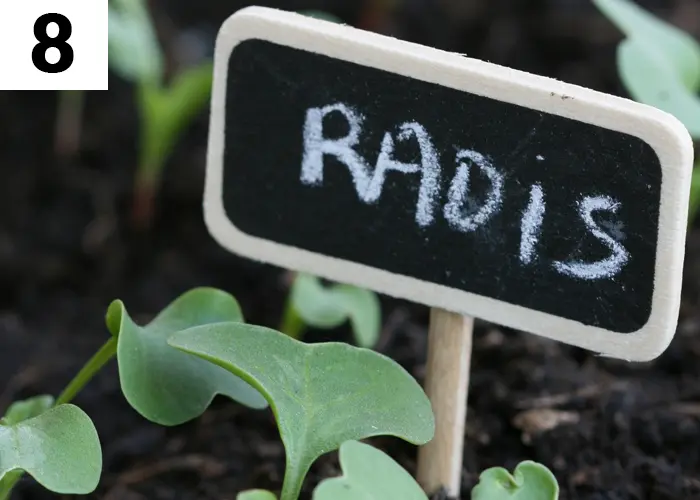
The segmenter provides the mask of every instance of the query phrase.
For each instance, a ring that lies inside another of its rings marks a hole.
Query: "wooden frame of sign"
[[[643,361],[657,357],[670,343],[678,318],[693,148],[688,132],[676,118],[648,106],[565,83],[357,29],[278,10],[250,6],[234,14],[222,25],[216,45],[204,207],[207,226],[220,245],[245,257],[432,306],[428,378],[440,368],[441,372],[426,383],[437,417],[436,451],[423,458],[422,481],[428,489],[440,484],[456,495],[461,467],[461,444],[440,452],[461,439],[466,401],[472,316],[626,360]],[[572,205],[555,211],[575,218],[551,223],[549,202]],[[420,147],[420,162],[398,147],[413,138]],[[418,173],[411,188],[385,183],[387,177],[406,179]],[[326,134],[322,128],[333,112],[345,121]],[[480,199],[469,199],[470,182],[489,193]],[[368,169],[369,142],[375,145],[377,164]],[[436,130],[453,143],[442,143],[427,131]],[[363,124],[369,123],[370,139],[362,142]],[[319,195],[324,188],[333,192],[330,198]],[[429,469],[428,461],[449,473]],[[619,209],[626,220],[613,220]],[[336,164],[323,166],[328,156]],[[393,195],[381,197],[383,187]]]

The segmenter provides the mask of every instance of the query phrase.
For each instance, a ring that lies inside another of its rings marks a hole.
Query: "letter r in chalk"
[[[368,189],[370,181],[369,169],[365,161],[353,148],[358,144],[363,116],[350,107],[340,103],[318,108],[311,108],[307,110],[303,132],[304,142],[304,147],[301,176],[301,183],[308,185],[320,185],[323,180],[324,155],[332,155],[347,166],[352,176],[357,191],[361,198]],[[349,132],[345,137],[334,139],[324,138],[323,124],[324,118],[332,112],[338,112],[343,115],[349,126]]]

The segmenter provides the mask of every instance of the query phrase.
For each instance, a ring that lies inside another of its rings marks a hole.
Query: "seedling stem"
[[[79,372],[64,389],[55,402],[55,406],[69,403],[95,375],[98,372],[103,368],[105,364],[115,356],[117,347],[117,338],[114,336],[110,336],[109,340],[103,345],[83,367]]]

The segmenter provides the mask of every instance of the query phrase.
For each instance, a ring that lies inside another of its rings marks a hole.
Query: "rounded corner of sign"
[[[221,54],[228,58],[236,47],[247,40],[261,37],[265,27],[261,23],[273,21],[278,11],[271,8],[256,6],[254,5],[241,8],[229,16],[223,23],[219,29],[216,40],[217,54]]]
[[[207,195],[203,205],[204,211],[204,221],[209,233],[219,245],[231,252],[241,255],[249,255],[244,250],[250,246],[249,244],[251,237],[238,228],[227,216],[221,202]]]
[[[692,169],[694,158],[694,142],[687,127],[676,117],[672,114],[655,107],[643,104],[638,104],[644,108],[648,124],[645,136],[641,138],[654,149],[662,162],[662,168],[668,164],[670,159],[674,159],[673,163],[679,166],[681,172],[689,174]],[[663,133],[665,137],[660,137],[659,131]]]
[[[639,362],[646,362],[653,361],[664,353],[668,348],[674,337],[676,330],[677,322],[669,322],[669,326],[659,327],[650,319],[644,326],[634,332],[623,335],[627,339],[625,343],[625,356],[621,356],[630,361]]]

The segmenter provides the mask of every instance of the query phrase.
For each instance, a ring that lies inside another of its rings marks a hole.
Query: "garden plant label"
[[[512,69],[289,12],[253,7],[238,11],[225,22],[217,39],[204,213],[212,235],[227,249],[249,258],[359,286],[404,299],[534,333],[618,358],[644,361],[658,356],[669,344],[677,325],[693,150],[688,131],[671,115],[638,103]]]

